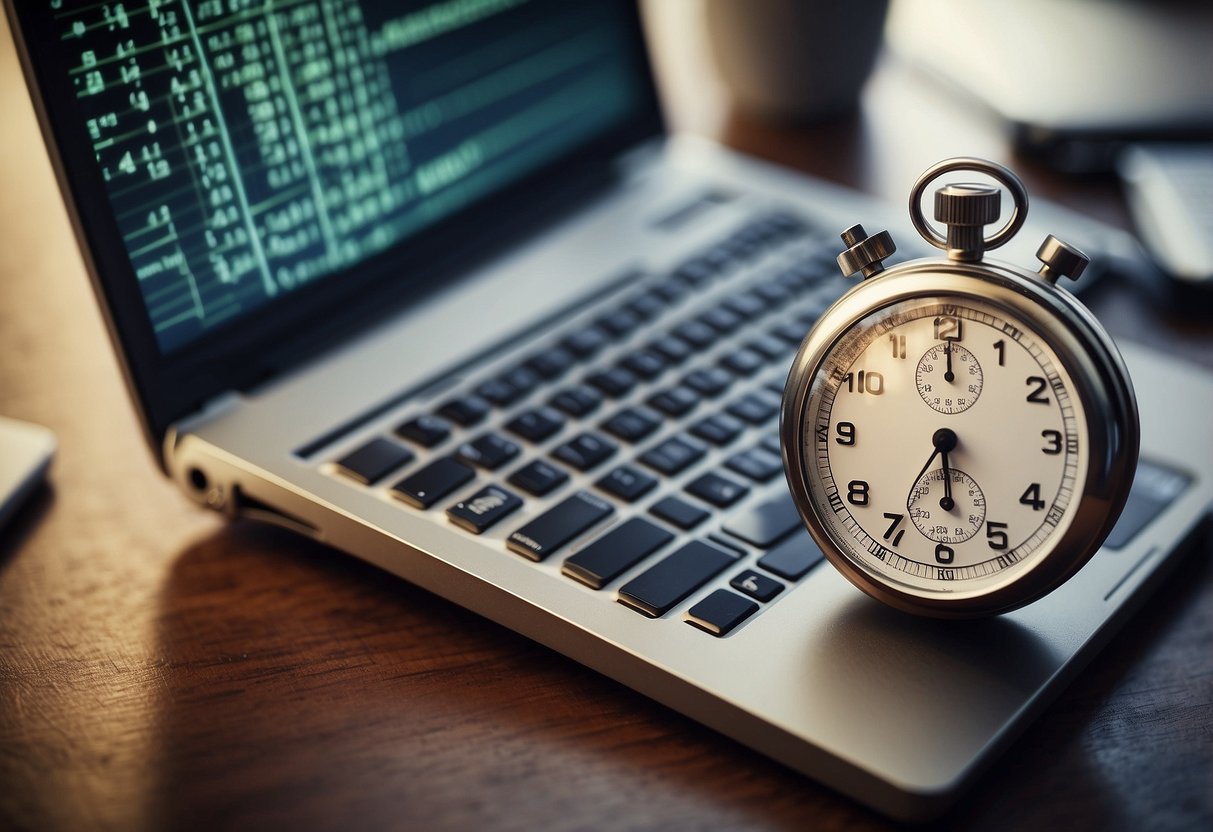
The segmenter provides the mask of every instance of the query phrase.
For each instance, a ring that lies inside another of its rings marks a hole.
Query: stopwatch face
[[[998,306],[975,297],[947,295],[901,301],[874,311],[846,330],[825,355],[809,389],[800,431],[807,489],[824,529],[838,552],[857,569],[900,592],[925,599],[977,597],[1011,584],[1048,557],[1077,512],[1088,466],[1087,421],[1073,380],[1043,334]]]

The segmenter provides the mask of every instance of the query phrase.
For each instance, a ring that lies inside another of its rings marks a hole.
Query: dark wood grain
[[[0,412],[52,426],[62,443],[49,486],[0,537],[0,828],[61,830],[205,827],[324,829],[358,827],[555,829],[886,828],[887,822],[820,786],[614,683],[415,587],[287,532],[222,520],[192,507],[160,477],[141,439],[80,264],[5,31],[0,34]],[[1213,538],[1207,535],[1133,621],[1006,754],[942,824],[959,829],[1208,828],[1213,820]],[[661,67],[675,125],[813,173],[900,200],[906,182],[929,162],[958,151],[1011,158],[996,128],[893,65],[882,65],[858,113],[832,124],[780,129],[730,113],[696,50],[659,28],[672,57]],[[1116,332],[1170,347],[1213,368],[1211,320],[1148,304],[1126,286],[1109,286],[1094,302]],[[1034,187],[1117,223],[1126,219],[1109,182],[1072,183],[1018,162]]]

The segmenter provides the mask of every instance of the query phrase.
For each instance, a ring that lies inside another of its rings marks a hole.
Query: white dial
[[[1086,418],[1068,373],[1041,335],[993,303],[966,296],[937,296],[896,303],[873,312],[846,331],[825,356],[809,392],[801,438],[808,489],[835,547],[856,566],[912,595],[983,594],[1016,579],[1046,555],[1071,522],[1087,467]]]

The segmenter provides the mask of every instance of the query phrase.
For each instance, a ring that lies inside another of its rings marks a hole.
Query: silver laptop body
[[[348,552],[569,656],[884,813],[918,820],[940,813],[1115,632],[1201,527],[1213,501],[1213,437],[1187,414],[1213,412],[1213,382],[1199,371],[1129,343],[1121,345],[1137,389],[1142,421],[1142,464],[1122,527],[1079,575],[1046,599],[999,619],[959,624],[912,619],[877,605],[824,565],[770,567],[769,552],[808,536],[785,529],[776,543],[745,525],[788,494],[782,475],[748,474],[737,455],[770,448],[776,418],[768,409],[791,359],[791,351],[749,370],[728,371],[727,391],[702,397],[686,416],[669,416],[652,405],[654,395],[685,384],[692,371],[723,367],[741,348],[780,325],[803,327],[847,285],[832,272],[830,235],[856,222],[897,225],[888,208],[863,197],[694,140],[652,136],[615,155],[609,183],[547,217],[541,225],[331,346],[259,381],[208,395],[153,435],[166,472],[189,498],[212,510],[274,522]],[[561,412],[562,427],[534,442],[516,434],[513,420],[648,347],[659,337],[780,279],[791,288],[743,323],[614,393],[580,417]],[[430,447],[397,433],[401,426],[467,397],[652,293],[678,279],[680,296],[652,305],[594,351],[464,428],[456,424]],[[34,35],[50,24],[10,7],[56,165],[127,365],[137,362],[119,319],[84,194],[64,142],[71,101],[56,101]],[[621,590],[695,543],[723,563],[656,611],[621,602]],[[693,440],[696,460],[667,475],[641,459],[704,418],[748,397],[768,406],[767,415],[740,419],[731,440]],[[654,550],[597,582],[565,563],[637,518],[664,534]],[[690,610],[719,589],[747,599],[742,576],[751,573],[784,588],[721,636],[689,624]],[[423,509],[402,498],[399,483],[451,456],[461,456],[475,474]],[[552,537],[524,558],[529,529],[576,495],[584,518],[568,538]],[[476,503],[490,515],[501,503],[488,488],[511,493],[522,502],[478,535],[451,521],[446,509]],[[378,439],[405,453],[367,484],[350,475],[351,455]],[[558,450],[584,432],[606,439],[615,449],[583,472]],[[537,459],[569,476],[541,497],[514,484],[514,474]],[[603,477],[622,464],[656,481],[638,497],[621,497],[602,486]],[[488,471],[465,446],[491,432],[515,447],[501,467]],[[686,489],[711,472],[744,489],[722,509]],[[628,408],[659,419],[634,441],[611,434],[605,423]],[[650,510],[669,496],[708,515],[687,530]],[[732,253],[703,274],[684,279],[689,264],[711,263],[722,245]],[[146,385],[132,383],[147,423]],[[757,242],[742,254],[726,246],[745,238]]]

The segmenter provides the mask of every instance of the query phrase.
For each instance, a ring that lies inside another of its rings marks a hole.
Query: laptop
[[[1126,513],[1101,553],[1076,577],[1048,598],[1001,618],[960,624],[912,619],[869,600],[825,564],[792,510],[776,440],[781,391],[793,352],[815,319],[847,286],[833,264],[839,229],[894,216],[871,199],[663,130],[636,7],[629,3],[496,0],[395,3],[349,0],[256,5],[164,1],[145,4],[5,3],[63,192],[150,445],[166,475],[203,508],[278,524],[346,551],[567,655],[884,813],[918,820],[940,813],[1122,624],[1206,519],[1213,496],[1213,437],[1186,414],[1213,412],[1213,382],[1167,356],[1124,344],[1143,414],[1142,462]]]

